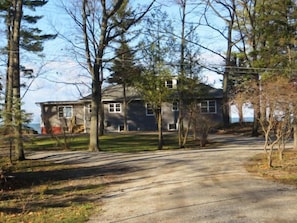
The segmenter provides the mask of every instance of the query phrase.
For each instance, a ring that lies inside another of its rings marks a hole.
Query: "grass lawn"
[[[99,142],[101,151],[116,152],[131,152],[152,151],[157,150],[158,142],[158,137],[157,133],[140,133],[138,132],[134,133],[128,132],[130,133],[111,133],[100,137],[100,141]],[[88,148],[89,139],[88,135],[80,134],[82,135],[69,135],[66,139],[62,136],[59,136],[59,138],[43,137],[32,137],[28,139],[25,145],[25,149],[36,151],[41,150],[69,150],[73,151],[78,150],[87,150]],[[164,133],[164,150],[169,149],[178,149],[178,139],[176,133]],[[199,141],[195,141],[191,139],[187,142],[187,147],[193,147],[199,145]],[[69,147],[64,147],[66,143]]]

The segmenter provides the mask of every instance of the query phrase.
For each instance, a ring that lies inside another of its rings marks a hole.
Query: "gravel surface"
[[[103,209],[91,217],[88,223],[111,223],[115,222],[132,223],[187,223],[198,222],[221,223],[226,222],[230,223],[261,222],[274,223],[297,222],[297,197],[296,188],[265,180],[260,177],[250,174],[244,169],[243,164],[248,158],[257,153],[261,152],[263,143],[260,139],[256,139],[236,136],[216,135],[211,140],[223,143],[219,146],[207,149],[168,151],[146,152],[134,154],[118,154],[77,152],[45,154],[32,154],[30,158],[42,158],[58,162],[78,163],[84,166],[105,166],[122,168],[118,175],[105,179],[109,186],[106,192],[100,200]]]

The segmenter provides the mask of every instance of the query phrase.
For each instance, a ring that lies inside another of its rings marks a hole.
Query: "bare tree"
[[[128,17],[123,17],[119,16],[120,19],[116,19],[117,13],[121,12],[121,7],[126,7],[125,0],[117,0],[113,1],[99,0],[101,1],[93,0],[80,0],[74,6],[74,10],[66,6],[68,5],[64,3],[64,7],[75,23],[81,32],[82,36],[83,44],[82,48],[84,52],[87,65],[87,69],[91,76],[92,82],[91,104],[92,110],[91,117],[89,151],[99,151],[99,135],[103,134],[104,121],[102,104],[101,102],[102,86],[104,79],[104,63],[109,60],[105,54],[108,47],[110,47],[112,42],[126,32],[133,26],[139,22],[150,9],[155,1],[156,0],[152,0],[147,7],[143,10],[138,9],[132,10]],[[116,28],[121,26],[121,29]]]
[[[265,137],[264,150],[267,156],[267,163],[269,167],[272,167],[272,156],[276,146],[277,146],[279,159],[282,160],[283,154],[285,147],[287,141],[291,138],[292,134],[292,120],[293,114],[297,111],[294,111],[295,99],[297,95],[296,87],[290,82],[288,78],[283,77],[279,76],[273,76],[263,80],[261,80],[261,100],[267,111],[267,117],[259,119],[259,122],[262,128]]]

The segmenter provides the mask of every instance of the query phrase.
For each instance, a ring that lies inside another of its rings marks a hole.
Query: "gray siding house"
[[[41,109],[41,130],[42,134],[59,134],[63,132],[76,133],[88,133],[89,129],[91,110],[91,97],[87,96],[76,101],[55,101],[39,102]],[[134,88],[130,87],[126,89],[127,107],[127,126],[129,131],[153,131],[157,130],[157,124],[152,110],[150,104],[145,102]],[[107,86],[102,93],[102,99],[104,110],[104,127],[105,131],[110,132],[122,131],[124,127],[123,96],[123,89],[121,85]],[[211,87],[207,85],[203,85],[207,92],[203,94],[203,98],[198,98],[199,108],[200,109],[199,113],[207,116],[218,123],[222,123],[222,90]],[[179,114],[177,101],[173,100],[172,102],[167,102],[162,105],[163,125],[163,130],[173,131],[177,129],[178,118]],[[171,88],[175,83],[170,82],[167,86]]]

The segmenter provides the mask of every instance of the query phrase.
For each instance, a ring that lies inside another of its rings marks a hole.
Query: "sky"
[[[46,41],[44,52],[45,58],[41,59],[33,55],[25,55],[22,60],[22,64],[28,69],[33,69],[34,71],[33,75],[38,76],[34,79],[24,80],[28,83],[32,82],[29,91],[27,91],[23,98],[23,108],[29,113],[33,113],[33,118],[32,123],[40,123],[40,108],[38,102],[69,100],[76,100],[89,94],[90,90],[89,86],[80,85],[80,89],[71,83],[78,82],[85,83],[89,82],[86,70],[77,64],[74,55],[70,52],[69,43],[59,36],[54,40]],[[71,36],[75,32],[75,28],[64,11],[56,5],[58,1],[49,1],[48,4],[38,11],[38,13],[43,14],[44,18],[39,23],[40,28],[48,33],[54,33],[58,32],[66,36]],[[218,40],[209,30],[205,29],[200,32],[200,41],[207,41],[208,45],[216,44],[217,48],[223,50],[224,46],[218,45]],[[204,80],[215,87],[220,88],[222,76],[212,72],[204,71]],[[200,56],[205,63],[216,64],[222,64],[222,59],[214,55],[207,52],[202,52]],[[178,9],[168,6],[169,15],[175,19],[178,15]],[[232,113],[236,113],[235,109]]]

